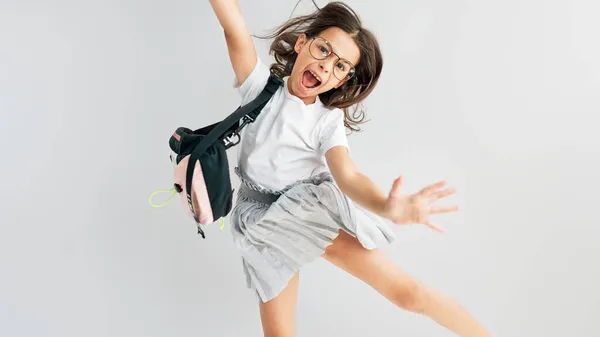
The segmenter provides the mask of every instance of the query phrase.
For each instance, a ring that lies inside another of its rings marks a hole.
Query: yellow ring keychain
[[[149,203],[152,207],[159,208],[164,206],[171,202],[173,198],[176,194],[175,187],[171,188],[173,189],[167,190],[158,190],[153,192],[149,197]],[[167,201],[161,204],[157,205],[152,202],[152,198],[157,194],[162,193],[172,192],[170,191],[174,192],[172,194]]]
[[[157,190],[151,193],[149,197],[148,201],[151,206],[155,208],[159,208],[164,206],[171,202],[173,198],[177,193],[174,186],[172,189],[168,190]],[[156,195],[160,193],[169,193],[167,192],[172,192],[172,194],[164,203],[160,204],[157,205],[152,202],[152,198]],[[223,230],[225,225],[224,218],[220,218],[220,228],[222,232]]]

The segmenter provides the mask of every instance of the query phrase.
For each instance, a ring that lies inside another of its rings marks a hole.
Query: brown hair
[[[383,61],[378,41],[370,31],[364,28],[358,15],[347,5],[341,2],[330,2],[325,7],[321,8],[310,14],[290,19],[264,38],[274,39],[270,48],[270,54],[274,56],[276,63],[271,65],[271,71],[281,77],[289,76],[297,57],[294,47],[299,36],[303,33],[310,37],[316,36],[330,27],[338,27],[353,37],[360,51],[360,58],[356,67],[356,73],[351,79],[338,88],[320,94],[319,97],[325,106],[343,109],[345,116],[345,126],[353,131],[359,131],[358,125],[364,122],[364,111],[360,108],[360,104],[373,90],[379,78],[383,65]],[[350,113],[349,108],[354,105],[354,112]]]

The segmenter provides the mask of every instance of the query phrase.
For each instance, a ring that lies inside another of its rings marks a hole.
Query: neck
[[[297,95],[293,92],[292,86],[288,84],[287,89],[290,94],[299,98],[303,101],[305,105],[315,104],[317,96],[301,97]]]
[[[302,100],[305,104],[306,105],[314,104],[316,101],[316,96],[314,97],[301,98]]]

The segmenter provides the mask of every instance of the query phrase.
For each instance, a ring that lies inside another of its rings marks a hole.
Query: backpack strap
[[[207,150],[214,142],[224,138],[228,138],[235,133],[239,138],[239,131],[246,125],[254,121],[279,87],[283,85],[282,79],[271,73],[267,83],[265,87],[262,91],[254,100],[243,106],[241,106],[212,129],[202,140],[191,153],[186,172],[186,189],[188,205],[196,221],[196,214],[193,208],[191,193],[191,188],[194,168],[196,162]],[[240,123],[239,127],[233,131],[230,130],[237,124],[235,123]],[[199,231],[204,238],[204,233],[199,229]]]
[[[233,123],[223,134],[220,138],[222,138],[227,149],[238,144],[240,140],[240,131],[247,125],[255,121],[272,96],[278,89],[279,87],[283,85],[283,81],[272,72],[265,87],[259,96],[253,101],[247,104],[247,106],[252,105],[254,106],[248,108],[249,112],[243,114],[240,110],[246,106],[241,107],[231,115],[235,115],[231,120]],[[229,122],[226,118],[222,123],[228,126]],[[237,137],[237,141],[233,141],[233,137]]]
[[[247,115],[255,120],[261,112],[263,108],[274,93],[284,84],[283,80],[276,75],[271,73],[268,81],[263,91],[263,93],[266,91],[270,93],[268,97],[263,103],[259,96],[256,100],[260,102],[258,102],[259,107],[251,110]]]

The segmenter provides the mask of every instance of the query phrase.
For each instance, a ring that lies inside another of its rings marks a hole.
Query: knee
[[[425,286],[416,281],[410,281],[395,285],[391,301],[398,306],[408,311],[421,314],[424,313],[428,299],[427,290]]]

